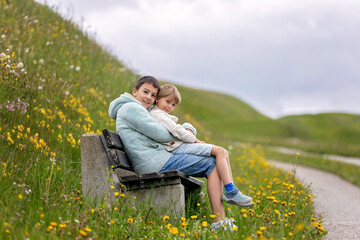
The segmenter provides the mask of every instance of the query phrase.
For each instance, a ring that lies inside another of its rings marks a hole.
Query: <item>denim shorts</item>
[[[174,170],[178,170],[190,176],[202,178],[203,177],[209,178],[208,177],[216,166],[216,158],[211,156],[200,156],[189,154],[173,154],[165,164],[159,172]]]
[[[190,154],[202,156],[210,156],[211,151],[214,146],[215,145],[204,143],[182,143],[181,145],[172,151],[171,152],[171,153],[176,154]]]

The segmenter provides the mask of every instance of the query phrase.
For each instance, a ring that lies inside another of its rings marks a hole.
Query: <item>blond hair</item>
[[[176,87],[175,85],[170,84],[166,84],[162,86],[161,86],[157,99],[159,99],[170,96],[171,95],[173,96],[176,102],[176,104],[179,104],[181,101],[181,97],[180,93]]]

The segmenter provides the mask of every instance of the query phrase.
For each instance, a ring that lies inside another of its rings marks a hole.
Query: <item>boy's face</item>
[[[141,103],[143,107],[148,108],[153,105],[156,99],[159,89],[154,87],[151,83],[145,83],[137,90],[135,87],[133,90],[133,96]]]
[[[158,108],[168,113],[171,113],[174,109],[177,104],[173,95],[169,95],[169,96],[161,98],[157,100],[156,99],[156,104]]]

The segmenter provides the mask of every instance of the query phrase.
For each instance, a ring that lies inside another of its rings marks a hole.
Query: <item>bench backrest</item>
[[[116,133],[107,129],[103,129],[102,133],[103,133],[100,137],[106,152],[108,156],[109,162],[110,167],[114,169],[119,168],[125,169],[128,170],[133,171],[130,161],[128,159],[126,154],[121,140],[119,134]]]

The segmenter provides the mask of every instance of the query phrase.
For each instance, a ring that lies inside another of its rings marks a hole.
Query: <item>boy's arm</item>
[[[183,141],[184,142],[194,143],[197,139],[195,135],[185,129],[182,125],[178,124],[170,118],[167,114],[163,112],[157,111],[156,114],[152,114],[152,115],[155,119],[157,121],[163,125],[173,136]]]
[[[131,128],[154,140],[155,141],[161,143],[171,142],[179,139],[173,137],[166,128],[159,123],[152,117],[150,115],[148,111],[144,108],[135,103],[127,103],[119,112],[118,110],[117,118],[121,118],[126,121]]]

